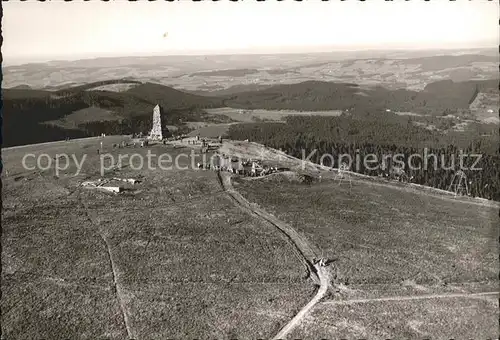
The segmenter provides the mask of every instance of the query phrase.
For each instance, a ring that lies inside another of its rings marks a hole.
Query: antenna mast
[[[465,195],[469,196],[470,194],[466,175],[462,170],[458,170],[453,176],[449,189],[450,192],[454,192],[456,198],[459,195]]]
[[[343,179],[348,179],[350,188],[352,187],[351,177],[347,174],[345,172],[349,171],[349,166],[344,162],[343,161],[338,170],[336,178],[339,179],[339,187],[341,184]]]

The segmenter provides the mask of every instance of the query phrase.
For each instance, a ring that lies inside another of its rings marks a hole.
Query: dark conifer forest
[[[500,158],[498,150],[498,129],[494,135],[483,137],[478,134],[456,133],[444,134],[415,126],[389,123],[381,120],[366,121],[349,117],[289,116],[286,123],[256,123],[232,126],[228,134],[231,139],[254,141],[286,152],[290,155],[302,159],[307,158],[311,161],[328,166],[338,167],[339,154],[349,154],[354,161],[357,154],[362,161],[367,154],[375,154],[381,166],[374,170],[367,169],[363,161],[357,166],[353,163],[350,170],[373,176],[386,175],[392,166],[402,166],[402,164],[390,164],[392,157],[382,163],[383,155],[402,155],[396,159],[402,161],[406,172],[412,183],[448,190],[454,174],[460,167],[460,151],[470,156],[463,156],[463,168],[469,182],[470,195],[500,201],[500,180],[499,176]],[[474,165],[478,157],[471,154],[481,154],[478,163]],[[426,168],[424,164],[424,158],[428,159]],[[481,170],[472,170],[472,165]],[[331,156],[321,158],[325,153]],[[422,157],[409,157],[416,154]],[[409,169],[410,162],[414,170]],[[382,164],[387,165],[382,170]],[[435,156],[423,157],[431,154]]]

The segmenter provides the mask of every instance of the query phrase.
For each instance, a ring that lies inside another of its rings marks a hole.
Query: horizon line
[[[123,58],[143,58],[166,57],[196,57],[219,56],[226,56],[230,55],[239,56],[253,55],[255,56],[278,55],[292,55],[340,53],[359,52],[399,52],[450,51],[458,51],[463,50],[467,51],[478,50],[491,50],[496,49],[498,45],[493,46],[489,45],[487,46],[465,47],[403,47],[381,48],[374,47],[356,48],[339,49],[328,51],[321,50],[309,51],[281,51],[267,52],[261,51],[257,52],[247,51],[242,49],[233,51],[229,50],[217,51],[198,51],[194,50],[190,53],[189,51],[180,51],[166,54],[155,52],[147,54],[128,54],[106,55],[94,57],[84,56],[68,59],[61,59],[64,57],[53,57],[41,58],[43,61],[36,61],[6,62],[9,57],[4,56],[1,65],[4,67],[18,66],[34,64],[44,64],[56,62],[73,62],[89,60]],[[16,56],[11,59],[23,58],[25,57]],[[327,46],[322,48],[329,48]]]

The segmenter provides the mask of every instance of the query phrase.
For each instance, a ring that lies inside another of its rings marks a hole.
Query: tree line
[[[460,168],[460,155],[469,155],[462,158],[464,171],[467,177],[470,195],[500,201],[500,159],[498,149],[498,129],[496,135],[485,137],[473,132],[458,132],[445,134],[408,124],[393,124],[374,120],[366,121],[344,116],[340,117],[308,116],[291,116],[286,118],[286,124],[278,123],[254,123],[235,125],[230,128],[229,138],[239,140],[248,139],[286,152],[290,155],[301,159],[305,156],[310,156],[309,160],[329,166],[339,167],[339,155],[348,154],[353,160],[350,170],[373,176],[383,176],[389,173],[392,166],[403,167],[413,183],[448,190],[454,175]],[[375,170],[373,165],[365,166],[363,160],[369,153],[373,160],[375,156],[380,164]],[[398,155],[396,163],[390,155]],[[356,158],[361,159],[360,164],[355,164]],[[482,170],[471,169],[472,165]],[[332,156],[324,157],[325,153]],[[480,159],[476,156],[470,154],[480,155]],[[386,161],[382,162],[385,156]]]

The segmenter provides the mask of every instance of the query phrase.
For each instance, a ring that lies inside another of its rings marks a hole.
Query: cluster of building
[[[212,158],[212,162],[207,164],[198,163],[197,165],[199,169],[218,171],[225,171],[244,176],[249,176],[253,177],[264,176],[274,173],[289,170],[288,168],[280,168],[272,166],[264,165],[261,161],[257,160],[241,160],[222,154],[221,156],[217,155]]]
[[[88,189],[100,189],[98,190],[114,193],[120,193],[126,190],[123,186],[118,183],[127,183],[133,185],[141,182],[140,180],[132,178],[122,178],[114,177],[112,178],[101,178],[96,180],[90,181],[85,181],[80,184],[81,187]]]

